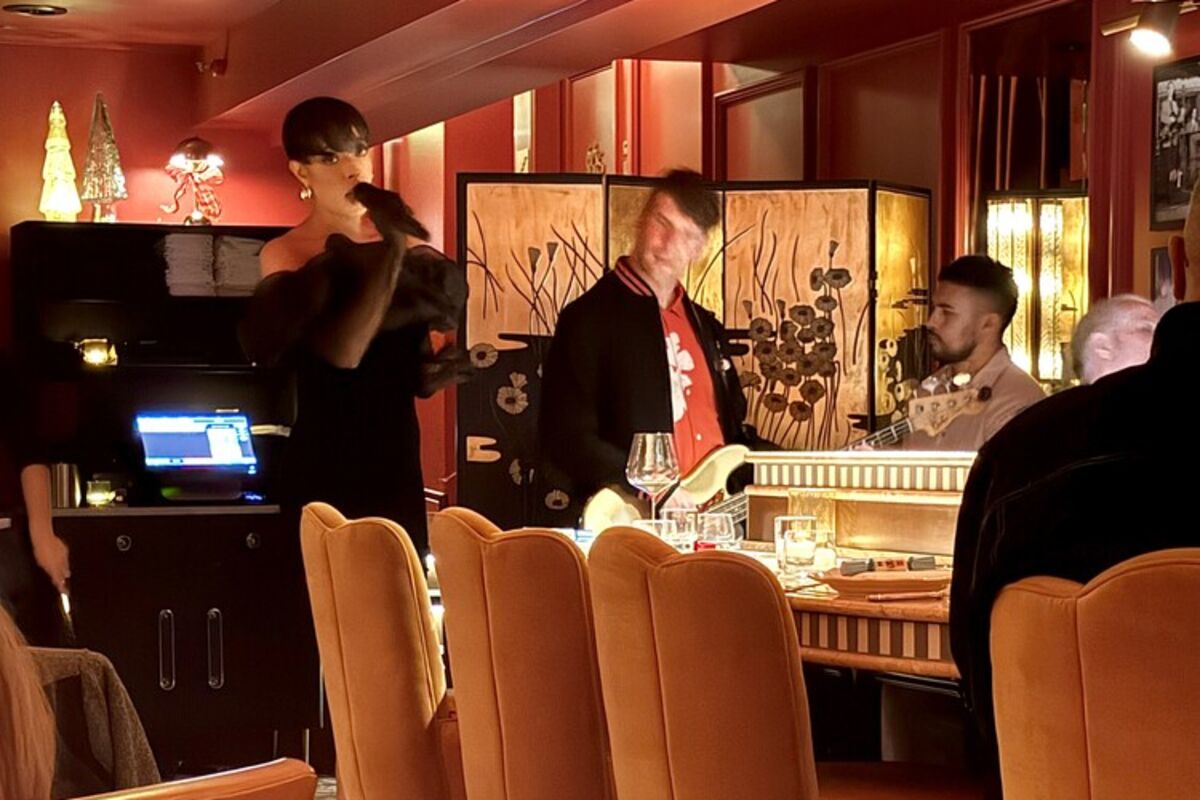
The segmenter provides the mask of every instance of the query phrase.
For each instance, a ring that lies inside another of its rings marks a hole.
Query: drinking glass
[[[114,501],[116,497],[116,493],[109,480],[89,480],[86,484],[86,490],[85,497],[89,506],[100,507],[111,505]]]
[[[697,516],[696,529],[698,540],[697,549],[715,548],[721,550],[732,550],[737,549],[737,541],[739,537],[739,531],[734,521],[733,515],[725,513],[702,513]]]
[[[669,540],[678,536],[678,527],[674,520],[639,519],[633,522],[632,527],[645,531],[665,540]]]
[[[837,565],[837,552],[829,535],[825,531],[817,530],[815,534],[815,542],[813,560],[813,567],[816,572],[823,573],[834,569]]]
[[[788,515],[814,517],[814,534],[826,534],[831,543],[835,541],[836,525],[836,505],[833,494],[829,489],[815,488],[790,488],[788,492]]]
[[[664,508],[659,513],[663,519],[675,522],[679,534],[684,534],[695,535],[697,528],[697,513],[695,509],[677,508]]]
[[[813,567],[816,543],[814,530],[815,518],[811,516],[777,516],[774,521],[776,552],[779,571],[784,577],[806,577],[807,571]]]
[[[645,492],[650,498],[650,519],[656,519],[657,499],[668,488],[678,481],[680,474],[674,445],[673,434],[660,432],[648,433],[635,433],[628,456],[626,468],[626,476],[629,483]]]

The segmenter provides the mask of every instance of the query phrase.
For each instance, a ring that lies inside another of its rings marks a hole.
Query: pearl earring
[[[311,187],[307,185],[303,185],[299,192],[299,196],[302,201],[307,201],[311,199],[313,195],[313,191]]]

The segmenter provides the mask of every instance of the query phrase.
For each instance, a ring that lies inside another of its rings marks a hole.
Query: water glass
[[[697,542],[696,549],[702,549],[734,550],[738,548],[739,531],[731,514],[723,513],[703,513],[698,515],[696,523]]]
[[[677,527],[678,534],[683,535],[695,535],[697,530],[697,518],[698,514],[695,509],[681,508],[665,508],[659,512],[659,516],[665,520],[674,521]]]
[[[662,520],[643,520],[632,522],[633,527],[652,533],[674,548],[683,552],[690,552],[694,550],[695,532],[688,530],[681,531],[675,520],[666,519]]]
[[[116,493],[109,480],[89,480],[86,484],[86,490],[85,497],[89,506],[96,507],[101,507],[111,505],[114,501],[116,497]]]
[[[837,567],[837,553],[828,533],[817,530],[813,559],[813,567],[815,571],[823,573],[832,570]]]
[[[827,533],[832,541],[836,531],[836,505],[833,493],[829,489],[815,488],[789,488],[788,493],[788,516],[809,516],[814,518],[814,531]]]
[[[678,535],[678,526],[674,520],[640,519],[632,522],[632,527],[645,531],[665,540],[674,537]]]
[[[808,571],[813,568],[816,544],[814,516],[777,516],[774,521],[776,552],[779,572],[786,577],[806,577]]]

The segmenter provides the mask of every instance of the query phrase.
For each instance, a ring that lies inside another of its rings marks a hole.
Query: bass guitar
[[[991,387],[970,387],[967,376],[936,373],[922,382],[919,392],[909,399],[906,417],[852,443],[846,449],[870,449],[893,446],[915,431],[922,431],[932,436],[940,434],[959,416],[979,413],[991,395]],[[726,445],[709,453],[677,483],[672,492],[683,490],[695,502],[697,511],[703,513],[729,513],[738,524],[746,520],[748,501],[743,492],[728,496],[727,484],[732,473],[744,464],[750,449],[743,445]],[[616,525],[627,525],[646,516],[648,505],[621,488],[604,487],[587,500],[582,513],[581,525],[584,529],[599,532]]]

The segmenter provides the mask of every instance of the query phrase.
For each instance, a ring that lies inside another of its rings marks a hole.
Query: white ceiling
[[[179,46],[201,46],[222,41],[226,30],[276,4],[280,0],[42,0],[69,9],[65,16],[35,17],[0,12],[0,44],[19,44],[49,46],[131,47],[158,45]],[[21,0],[0,0],[1,6]]]

